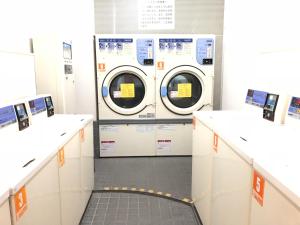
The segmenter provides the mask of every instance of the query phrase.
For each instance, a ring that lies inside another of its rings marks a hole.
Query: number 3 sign
[[[253,195],[254,197],[261,206],[263,206],[264,192],[265,181],[264,177],[260,175],[257,171],[254,170],[253,177]]]
[[[25,186],[24,186],[15,194],[14,199],[16,214],[16,218],[17,220],[23,215],[27,208],[27,196]]]

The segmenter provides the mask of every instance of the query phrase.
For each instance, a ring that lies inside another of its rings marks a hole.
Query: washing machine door
[[[161,83],[160,93],[162,101],[168,110],[176,114],[183,115],[188,115],[195,111],[199,110],[205,103],[205,85],[207,78],[203,72],[199,69],[195,67],[191,66],[178,66],[168,72],[163,79]]]
[[[149,78],[143,71],[138,68],[131,66],[121,66],[114,69],[107,74],[103,82],[102,89],[102,96],[105,102],[110,109],[119,114],[124,115],[133,115],[138,113],[144,109],[148,105],[147,98],[147,82]]]

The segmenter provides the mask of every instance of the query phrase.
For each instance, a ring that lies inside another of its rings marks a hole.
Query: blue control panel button
[[[105,85],[103,88],[102,86],[102,95],[103,97],[107,97],[108,95],[108,89]]]
[[[137,43],[136,41],[137,47],[137,58],[138,62],[140,65],[144,65],[153,66],[154,64],[154,40],[152,39],[137,39]]]
[[[161,97],[166,97],[167,95],[167,88],[163,86],[162,88],[161,86]]]

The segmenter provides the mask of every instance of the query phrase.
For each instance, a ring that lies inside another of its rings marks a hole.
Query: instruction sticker
[[[169,151],[171,148],[171,140],[157,140],[157,146],[156,146],[158,151],[165,152],[165,151]]]
[[[177,98],[178,96],[178,91],[170,91],[170,98]]]
[[[15,194],[14,199],[15,206],[16,212],[16,220],[19,220],[24,213],[27,209],[27,195],[25,186],[24,186]]]
[[[178,84],[178,96],[176,97],[185,98],[190,98],[192,94],[191,90],[192,88],[192,84],[190,83],[180,83],[182,84]]]
[[[113,93],[113,97],[116,98],[121,98],[121,91],[114,91]]]
[[[124,83],[120,85],[121,89],[121,97],[124,98],[134,98],[135,96],[135,90],[134,83]]]
[[[106,140],[108,141],[101,141],[100,144],[100,150],[103,151],[111,151],[115,149],[115,143],[116,145],[115,141],[111,140]]]
[[[218,147],[218,135],[215,133],[214,132],[213,139],[213,148],[217,153]]]
[[[260,175],[257,171],[254,170],[253,177],[253,196],[261,206],[263,206],[264,194],[265,181],[264,177]]]
[[[112,132],[114,133],[119,131],[119,126],[115,125],[101,125],[100,128],[100,132]]]
[[[61,148],[58,152],[57,155],[59,167],[62,167],[63,166],[65,162],[64,149],[65,148]]]
[[[161,131],[172,131],[176,130],[176,125],[172,124],[161,124],[157,126],[157,129]]]

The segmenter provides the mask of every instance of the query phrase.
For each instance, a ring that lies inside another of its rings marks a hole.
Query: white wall
[[[223,80],[222,109],[241,109],[244,103],[246,94],[248,88],[260,89],[272,92],[278,92],[295,93],[299,95],[300,71],[300,32],[299,28],[300,14],[299,15],[300,3],[298,0],[282,0],[278,1],[264,0],[227,0],[225,3],[224,24],[223,53]]]
[[[30,0],[23,1],[17,0],[0,0],[0,27],[1,31],[0,40],[0,50],[27,53],[31,52],[30,42],[30,38],[41,35],[48,34],[57,34],[61,36],[71,37],[73,40],[74,72],[76,76],[77,84],[77,113],[89,113],[96,116],[95,101],[94,76],[93,51],[93,43],[92,39],[94,32],[94,4],[93,0]]]

